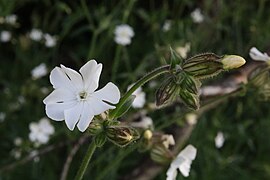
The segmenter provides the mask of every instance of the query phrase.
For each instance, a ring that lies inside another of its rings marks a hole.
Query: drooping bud
[[[199,89],[201,85],[201,82],[197,79],[196,79],[191,76],[186,74],[187,73],[182,73],[182,77],[180,85],[182,89],[184,89],[191,93],[196,94],[198,94]]]
[[[220,60],[222,59],[222,56],[219,56],[212,53],[203,53],[205,54],[200,54],[190,58],[185,61],[182,66],[183,70],[188,74],[200,79],[211,77],[218,74],[219,73],[223,70],[223,65]]]
[[[226,55],[221,59],[222,65],[223,63],[223,68],[224,70],[228,70],[238,68],[244,65],[246,62],[244,58],[240,56],[236,55]]]
[[[115,144],[121,147],[125,147],[126,146],[132,142],[138,139],[140,136],[138,132],[135,128],[124,126],[109,126],[111,127],[107,127],[105,131],[106,131],[106,135],[109,140]]]
[[[166,164],[170,162],[173,159],[173,155],[170,150],[166,148],[163,144],[158,144],[160,145],[156,145],[151,149],[150,156],[152,160],[161,164]]]
[[[179,88],[174,79],[174,76],[170,76],[167,80],[163,81],[163,82],[159,88],[156,93],[156,104],[157,106],[166,105],[174,101],[177,96],[179,92]]]

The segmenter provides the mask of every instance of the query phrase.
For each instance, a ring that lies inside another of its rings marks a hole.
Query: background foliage
[[[99,62],[103,63],[104,67],[101,78],[101,86],[113,79],[122,92],[126,91],[127,86],[155,67],[165,64],[166,55],[169,45],[175,48],[191,42],[191,49],[188,56],[204,52],[213,52],[217,54],[238,54],[244,57],[249,62],[248,51],[253,46],[266,51],[269,47],[270,12],[269,14],[270,1],[266,0],[250,1],[233,0],[169,1],[156,0],[144,1],[88,1],[26,0],[0,0],[0,17],[14,14],[18,16],[18,26],[0,24],[0,31],[7,30],[12,33],[12,41],[7,43],[0,43],[0,111],[6,115],[4,119],[0,124],[0,169],[12,163],[17,163],[21,159],[15,160],[11,153],[16,148],[13,142],[16,137],[22,137],[23,143],[20,147],[23,158],[36,148],[29,142],[29,123],[37,121],[45,116],[44,107],[42,100],[47,95],[41,92],[41,87],[47,87],[51,89],[48,76],[35,80],[31,79],[31,70],[42,62],[46,63],[49,70],[62,64],[77,70],[88,60],[94,58]],[[268,102],[260,102],[254,92],[249,92],[241,97],[233,98],[204,114],[199,120],[188,142],[198,148],[198,155],[193,164],[189,179],[270,179],[270,145],[269,141],[270,129]],[[55,179],[59,179],[65,161],[74,143],[82,134],[76,129],[71,133],[63,123],[51,121],[56,130],[49,143],[40,147],[42,149],[50,145],[56,145],[62,142],[69,143],[41,156],[39,161],[32,161],[16,166],[10,170],[1,172],[0,179]],[[134,145],[121,149],[107,142],[105,146],[97,151],[86,175],[87,179],[122,179],[137,167],[141,166],[150,154],[133,151]],[[130,46],[123,47],[118,45],[114,42],[114,27],[125,22],[134,28],[135,35]],[[29,39],[26,34],[34,28],[38,28],[43,31],[58,36],[57,45],[52,48],[47,48],[40,42],[35,42]],[[179,114],[179,106],[172,109],[160,109],[147,114],[153,118],[155,125],[160,125],[172,118],[177,118]],[[71,164],[68,179],[72,179],[78,168],[88,143],[82,145]],[[226,140],[224,146],[220,149],[215,148],[214,139],[218,131],[222,131],[225,135]],[[190,15],[195,8],[200,8],[205,18],[202,23],[194,23]],[[144,90],[147,94],[147,102],[154,102],[154,94],[156,89],[145,85]],[[171,29],[165,33],[162,28],[167,19],[172,21]],[[115,73],[112,69],[118,57],[120,65]],[[165,168],[155,179],[165,179]],[[173,132],[175,124],[169,128],[163,130],[168,133]],[[217,79],[225,78],[229,73],[223,73]],[[134,109],[127,116],[131,115],[141,110]],[[203,83],[213,83],[214,79]],[[178,179],[184,179],[180,174]]]

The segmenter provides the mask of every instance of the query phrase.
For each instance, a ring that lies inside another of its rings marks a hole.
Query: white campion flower
[[[3,42],[9,42],[10,41],[12,36],[10,32],[8,31],[2,31],[0,35],[0,41]]]
[[[135,108],[142,108],[144,105],[146,100],[145,96],[146,96],[145,92],[143,92],[141,87],[139,87],[139,88],[135,90],[132,94],[133,95],[135,95],[136,96],[132,104],[132,107]],[[128,86],[128,90],[134,85],[133,83],[132,85]]]
[[[204,17],[203,14],[202,14],[200,9],[198,8],[197,8],[191,13],[191,17],[193,21],[193,22],[198,23],[200,23],[204,21]]]
[[[32,29],[29,34],[29,38],[32,40],[37,41],[41,41],[43,37],[43,34],[41,30],[39,29]]]
[[[54,47],[56,45],[57,39],[55,36],[51,36],[50,34],[46,33],[45,35],[44,33],[45,45],[45,46],[51,48],[49,47]]]
[[[13,14],[5,17],[5,21],[6,23],[11,25],[15,25],[17,20],[17,15]]]
[[[114,39],[117,44],[125,46],[130,44],[131,43],[131,39],[134,35],[134,31],[133,31],[132,27],[126,24],[124,24],[116,26],[115,31],[114,30],[115,37]]]
[[[42,118],[38,123],[34,122],[30,123],[29,127],[30,131],[29,137],[30,141],[32,141],[37,146],[41,145],[42,144],[46,144],[49,140],[49,136],[53,134],[54,132],[55,131],[53,126],[52,126],[47,118]]]
[[[45,110],[48,117],[56,121],[61,121],[65,120],[66,125],[70,130],[74,130],[76,123],[79,130],[83,132],[87,129],[94,116],[100,114],[106,110],[116,108],[112,104],[118,103],[120,98],[120,92],[117,86],[110,82],[106,86],[101,89],[97,91],[95,90],[98,88],[100,75],[102,70],[102,64],[97,64],[96,60],[89,60],[85,65],[80,68],[79,73],[73,70],[62,65],[59,67],[55,67],[51,72],[50,77],[50,81],[53,86],[54,91],[46,97],[43,101],[46,106]]]
[[[47,75],[48,72],[47,67],[45,63],[41,63],[41,64],[37,66],[31,71],[32,79],[33,79],[35,80],[40,78],[46,75]]]
[[[215,138],[215,144],[216,148],[220,148],[224,145],[225,139],[224,134],[222,132],[218,132]]]
[[[21,145],[23,141],[22,142],[22,138],[18,137],[17,136],[14,140],[14,145],[16,146],[20,146]]]
[[[131,125],[132,126],[134,127],[146,129],[154,127],[153,126],[153,121],[151,117],[145,116],[143,117],[142,117],[141,121],[137,122],[132,122]]]
[[[175,145],[175,141],[173,135],[167,134],[163,135],[162,135],[161,139],[164,146],[168,149],[170,145]]]
[[[268,54],[267,53],[263,53],[259,51],[256,47],[252,47],[249,52],[250,57],[254,60],[261,61],[270,61],[270,58]]]
[[[188,145],[185,149],[183,149],[173,161],[170,166],[166,174],[167,176],[166,180],[175,180],[177,176],[177,168],[181,172],[184,177],[188,177],[189,175],[190,169],[192,162],[195,158],[197,153],[197,149],[193,146],[192,145]]]

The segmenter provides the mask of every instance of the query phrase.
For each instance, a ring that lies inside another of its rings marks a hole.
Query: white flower
[[[191,17],[193,21],[193,22],[198,23],[200,23],[204,21],[204,17],[203,14],[202,14],[200,9],[198,8],[197,8],[191,13]]]
[[[130,26],[126,24],[121,24],[123,25],[119,25],[115,28],[114,35],[115,33],[115,37],[114,39],[117,44],[125,46],[130,44],[131,43],[131,39],[134,35],[134,31],[133,30],[131,26],[130,28]]]
[[[141,87],[139,87],[139,88],[135,90],[132,94],[133,95],[135,95],[136,96],[132,104],[132,107],[135,108],[142,108],[144,105],[146,100],[145,97],[145,93],[143,92]],[[133,85],[133,84],[129,86],[128,87],[128,91]]]
[[[41,144],[46,144],[49,140],[49,136],[53,134],[54,132],[54,127],[52,126],[47,118],[42,118],[38,123],[32,122],[29,126],[31,133],[30,131],[29,137],[30,141],[34,142],[38,147]]]
[[[151,117],[145,116],[143,117],[142,117],[141,121],[137,122],[133,122],[132,121],[131,126],[139,128],[147,129],[153,127],[153,121]]]
[[[5,120],[6,116],[7,115],[3,112],[0,112],[0,122],[3,122]]]
[[[263,53],[259,51],[256,47],[252,47],[250,50],[249,54],[250,56],[253,60],[262,61],[270,61],[270,58],[267,53]]]
[[[166,32],[170,30],[171,28],[171,23],[172,25],[171,20],[166,20],[165,23],[164,23],[162,28],[163,32]]]
[[[5,17],[5,22],[8,24],[15,25],[17,20],[17,15],[13,14]]]
[[[54,47],[56,45],[56,41],[57,41],[56,37],[52,36],[51,35],[46,33],[45,35],[44,33],[45,45],[47,47]]]
[[[102,70],[102,64],[97,64],[96,60],[91,60],[79,69],[79,73],[73,70],[62,65],[53,69],[50,75],[50,81],[53,86],[55,90],[45,98],[43,102],[46,106],[46,113],[48,117],[52,119],[57,121],[61,121],[65,119],[65,123],[70,130],[74,130],[76,123],[78,128],[82,132],[86,130],[95,115],[101,114],[103,112],[109,109],[113,109],[116,107],[110,104],[117,104],[120,98],[120,92],[117,86],[110,82],[106,86],[99,90],[95,91],[98,88],[100,75]]]
[[[224,134],[222,132],[218,132],[215,138],[215,144],[216,148],[221,148],[223,145],[225,141]]]
[[[22,143],[22,138],[18,137],[17,136],[14,140],[14,145],[16,146],[20,146]]]
[[[176,48],[176,52],[183,58],[185,59],[186,58],[188,53],[190,50],[190,43],[186,43],[185,46],[181,46]]]
[[[46,75],[48,72],[47,68],[45,63],[41,63],[41,64],[37,66],[31,71],[32,77],[34,79],[38,79]]]
[[[175,141],[173,135],[165,134],[166,135],[162,135],[161,139],[164,146],[168,149],[170,145],[175,145]]]
[[[171,163],[170,167],[167,172],[166,174],[167,176],[166,180],[175,180],[177,176],[177,168],[181,172],[184,177],[188,177],[189,175],[190,169],[192,162],[195,158],[197,153],[197,149],[193,146],[191,145],[189,145],[179,153],[175,160]]]
[[[29,34],[30,39],[31,39],[35,41],[39,41],[43,38],[43,34],[41,30],[37,29],[32,29],[30,33]]]
[[[9,42],[10,41],[12,36],[10,32],[8,31],[2,31],[0,37],[0,41],[3,42]]]

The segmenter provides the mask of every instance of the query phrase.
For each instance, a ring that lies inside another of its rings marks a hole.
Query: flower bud
[[[109,140],[115,144],[121,147],[127,146],[127,145],[136,140],[140,137],[140,136],[136,129],[131,127],[123,126],[111,126],[106,128],[106,135]]]
[[[221,59],[222,65],[223,63],[223,68],[224,70],[228,70],[238,68],[245,64],[246,63],[245,59],[240,56],[236,55],[226,55]]]
[[[181,90],[180,93],[180,97],[184,104],[190,108],[195,110],[199,109],[200,104],[199,103],[199,96],[195,94],[189,92],[185,90]]]
[[[220,56],[218,56],[212,53],[207,53],[203,54],[200,54],[190,58],[185,61],[182,66],[183,70],[188,74],[201,79],[211,77],[218,74],[219,73],[223,70],[223,64],[219,61],[223,58]]]
[[[147,140],[150,140],[152,138],[153,134],[151,130],[146,130],[144,133],[143,137]]]
[[[107,138],[106,137],[105,133],[101,133],[96,136],[94,138],[95,143],[97,147],[102,147],[106,141]]]
[[[158,145],[156,145],[151,149],[150,156],[152,160],[161,164],[165,164],[171,161],[173,157],[173,156],[170,150],[165,147],[164,145],[160,144]]]
[[[159,106],[168,104],[175,100],[175,99],[179,92],[179,89],[178,84],[175,83],[174,76],[170,76],[167,80],[165,80],[159,88],[156,93],[156,105]]]
[[[102,122],[96,121],[95,120],[91,122],[88,128],[88,132],[89,134],[94,136],[100,134],[103,130],[103,126]]]

